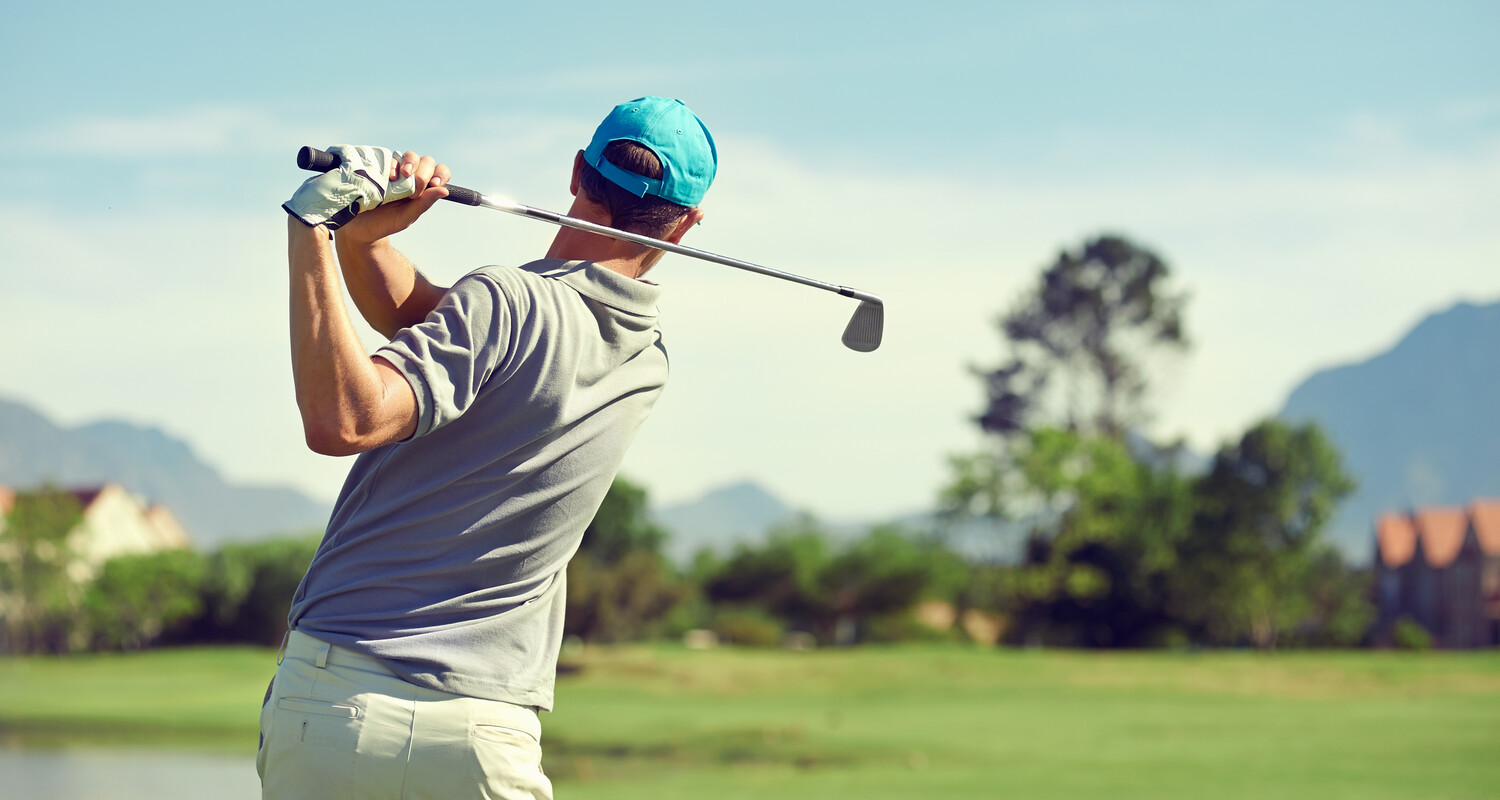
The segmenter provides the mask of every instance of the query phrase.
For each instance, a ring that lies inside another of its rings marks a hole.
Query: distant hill
[[[66,487],[118,482],[128,490],[171,509],[198,547],[208,550],[227,541],[322,528],[332,507],[289,488],[233,485],[225,481],[213,467],[200,459],[185,443],[161,431],[115,421],[104,421],[69,429],[59,427],[38,412],[16,402],[0,399],[0,484],[24,489],[50,483]]]
[[[711,490],[695,500],[651,510],[652,520],[670,533],[663,551],[677,564],[688,564],[701,549],[721,556],[729,554],[739,545],[754,545],[764,542],[773,529],[796,521],[810,512],[797,510],[754,481],[741,481],[727,486]],[[813,521],[835,546],[858,539],[880,525],[890,525],[917,536],[939,531],[951,548],[975,560],[992,561],[1014,560],[1018,556],[1023,538],[1016,527],[985,520],[970,520],[958,523],[945,522],[929,511],[916,511],[885,519],[831,520],[814,517]]]
[[[1370,559],[1373,517],[1382,511],[1428,504],[1461,504],[1478,497],[1500,497],[1500,303],[1485,305],[1462,303],[1424,319],[1389,351],[1362,362],[1319,371],[1292,391],[1280,415],[1289,422],[1316,421],[1342,451],[1347,469],[1358,479],[1359,489],[1345,502],[1331,528],[1333,539],[1350,556],[1362,561]]]
[[[759,485],[749,481],[744,481],[707,492],[697,500],[656,509],[652,513],[653,520],[670,533],[664,549],[668,556],[679,563],[687,563],[699,550],[706,549],[721,555],[729,553],[738,543],[762,541],[766,532],[773,527],[793,521],[799,516],[796,511]]]

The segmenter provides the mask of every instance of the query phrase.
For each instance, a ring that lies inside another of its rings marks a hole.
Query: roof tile
[[[1473,502],[1470,508],[1470,517],[1479,545],[1485,554],[1491,556],[1500,556],[1500,499],[1480,499]]]
[[[1462,507],[1428,507],[1417,510],[1414,520],[1427,565],[1436,568],[1446,568],[1455,560],[1461,550],[1468,527],[1468,515]]]
[[[1410,517],[1403,513],[1390,512],[1381,515],[1376,521],[1376,530],[1378,557],[1383,565],[1389,568],[1398,568],[1409,562],[1415,553],[1416,545],[1416,530]]]

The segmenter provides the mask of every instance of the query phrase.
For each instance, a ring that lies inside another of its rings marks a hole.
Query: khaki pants
[[[552,798],[551,783],[541,771],[540,725],[535,708],[460,696],[416,686],[393,675],[374,660],[295,631],[290,636],[260,718],[262,740],[257,759],[265,799],[364,800],[454,800],[460,798]]]

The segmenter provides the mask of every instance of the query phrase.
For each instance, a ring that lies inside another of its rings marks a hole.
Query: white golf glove
[[[367,146],[337,145],[328,148],[328,152],[338,155],[341,160],[340,166],[306,181],[283,206],[286,211],[310,227],[322,224],[332,231],[346,223],[362,210],[368,210],[383,204],[406,198],[416,194],[414,176],[403,176],[394,182],[387,180],[393,164],[399,163],[400,155],[389,149]]]

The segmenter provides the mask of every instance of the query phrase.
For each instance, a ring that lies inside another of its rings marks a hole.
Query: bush
[[[208,561],[198,553],[188,550],[168,550],[160,552],[119,556],[106,562],[85,595],[84,608],[94,649],[141,649],[203,612],[202,591],[208,576]]]
[[[713,629],[722,642],[753,647],[779,647],[785,636],[785,630],[781,622],[774,617],[762,611],[751,608],[733,608],[720,611],[716,616]]]
[[[72,568],[76,561],[68,536],[82,521],[82,510],[73,495],[50,487],[45,490],[17,495],[9,517],[0,517],[0,593],[0,653],[65,653],[86,645],[86,628],[80,624],[80,611],[85,589],[83,579]]]
[[[1393,642],[1396,649],[1412,651],[1426,651],[1431,649],[1433,645],[1433,639],[1431,635],[1425,628],[1408,617],[1403,616],[1395,622],[1393,629]]]
[[[964,595],[973,570],[957,555],[934,540],[916,537],[895,527],[876,528],[863,537],[834,550],[827,535],[809,518],[791,525],[771,532],[768,541],[757,547],[742,545],[724,562],[701,557],[694,571],[702,576],[703,595],[712,605],[736,611],[755,607],[763,617],[778,620],[780,627],[810,632],[821,642],[847,644],[871,638],[881,641],[928,637],[927,632],[908,619],[922,599],[956,600]]]
[[[238,642],[274,646],[279,645],[286,631],[286,621],[294,594],[316,551],[321,536],[297,539],[279,539],[253,543],[226,545],[208,559],[208,575],[203,594],[204,606],[186,638],[195,641]]]
[[[861,641],[879,643],[890,643],[906,641],[921,642],[944,642],[959,641],[962,637],[957,624],[945,630],[936,629],[923,623],[911,612],[907,612],[873,617],[868,620],[860,637]]]
[[[569,564],[567,575],[567,609],[565,617],[565,634],[596,642],[625,642],[648,637],[659,632],[669,614],[682,602],[688,592],[673,579],[659,555],[645,550],[627,551],[616,563],[601,564],[589,555],[581,553]]]
[[[717,606],[729,609],[757,608],[795,628],[813,632],[824,640],[830,638],[836,615],[833,605],[834,601],[820,579],[829,562],[828,538],[808,520],[801,520],[794,526],[773,531],[768,541],[758,547],[742,545],[705,580],[703,590],[705,597]]]

